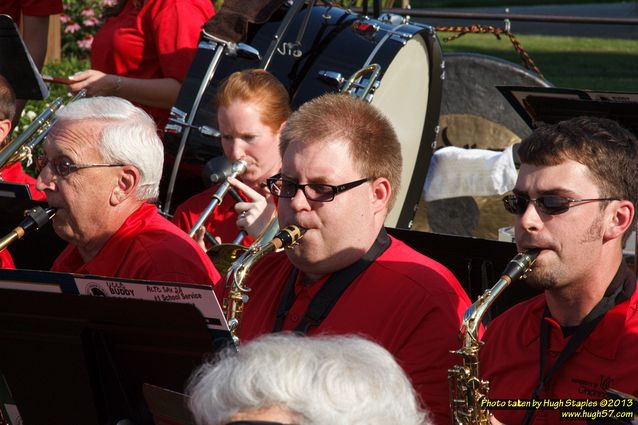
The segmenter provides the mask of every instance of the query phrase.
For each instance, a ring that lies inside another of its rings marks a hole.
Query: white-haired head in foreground
[[[241,346],[238,352],[232,349],[225,350],[212,362],[203,365],[194,374],[189,385],[190,408],[198,425],[222,425],[237,419],[265,419],[261,417],[251,417],[251,412],[262,412],[274,407],[288,412],[293,420],[285,422],[297,425],[425,425],[430,423],[426,412],[420,408],[415,392],[406,375],[389,352],[377,344],[357,336],[330,336],[304,337],[284,333],[263,336]]]
[[[164,157],[163,150],[163,145],[158,135],[156,126],[152,118],[148,114],[125,99],[114,97],[92,97],[75,101],[68,104],[57,113],[56,117],[60,122],[81,120],[86,122],[95,121],[106,123],[102,129],[100,137],[100,149],[104,162],[116,164],[126,164],[134,166],[138,169],[141,175],[140,182],[137,188],[137,197],[141,200],[155,200],[159,195],[159,185],[161,177]]]

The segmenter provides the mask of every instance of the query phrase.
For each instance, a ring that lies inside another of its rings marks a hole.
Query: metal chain
[[[527,69],[532,71],[538,75],[541,79],[545,80],[544,76],[513,33],[506,29],[498,28],[486,25],[472,25],[468,26],[436,26],[434,30],[442,32],[457,32],[458,34],[447,37],[443,40],[448,41],[453,41],[468,33],[492,33],[499,41],[501,38],[501,34],[506,34],[509,38],[513,46],[518,53],[523,63]]]

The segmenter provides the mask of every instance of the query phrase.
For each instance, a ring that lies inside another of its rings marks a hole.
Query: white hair
[[[203,364],[192,377],[187,391],[190,395],[189,405],[197,425],[221,425],[236,413],[277,406],[284,407],[300,419],[298,425],[424,425],[430,423],[426,412],[420,408],[416,394],[405,373],[387,350],[377,344],[357,336],[330,336],[306,337],[286,333],[265,335],[241,346],[238,351],[231,349],[224,350],[214,362]]]
[[[68,104],[55,115],[60,122],[68,121],[87,120],[104,121],[105,125],[102,129],[98,146],[104,161],[108,163],[118,163],[135,166],[139,170],[141,177],[136,194],[140,200],[153,200],[158,198],[164,157],[163,150],[163,145],[157,133],[156,125],[153,120],[148,114],[125,99],[114,97],[92,97],[78,100]]]

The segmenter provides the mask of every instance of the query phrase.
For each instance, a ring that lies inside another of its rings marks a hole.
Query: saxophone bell
[[[264,256],[273,251],[294,247],[305,234],[306,229],[297,225],[291,225],[278,231],[274,236],[256,241],[231,265],[226,276],[226,288],[228,288],[228,295],[223,301],[223,307],[225,311],[227,321],[231,334],[236,345],[239,345],[238,333],[244,306],[249,300],[248,294],[251,289],[245,286],[244,282],[251,268]],[[275,216],[272,222],[273,226],[278,226],[278,222]]]
[[[533,249],[518,254],[509,262],[499,280],[492,288],[488,288],[465,312],[460,329],[463,345],[460,349],[451,352],[461,356],[463,360],[463,365],[456,365],[448,370],[448,378],[450,386],[450,409],[452,424],[457,425],[490,425],[490,412],[485,406],[484,401],[488,399],[489,387],[489,381],[480,379],[479,368],[479,350],[482,343],[479,339],[480,324],[483,317],[494,302],[501,294],[508,285],[514,281],[525,278],[541,250]]]

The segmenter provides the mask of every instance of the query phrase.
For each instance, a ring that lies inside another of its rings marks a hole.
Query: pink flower
[[[83,22],[84,26],[89,27],[95,26],[99,24],[99,23],[98,19],[94,17],[90,17],[90,18],[84,20]]]
[[[71,19],[68,15],[64,14],[61,14],[60,17],[60,22],[64,24],[66,24],[71,21]]]
[[[116,5],[117,4],[117,0],[102,0],[102,6],[105,7],[112,7]]]
[[[83,39],[76,42],[79,48],[85,50],[90,50],[93,42],[93,36],[91,35],[86,35]]]
[[[95,16],[95,13],[93,9],[89,8],[86,8],[82,10],[80,14],[85,17],[91,17]]]
[[[78,23],[72,22],[70,24],[65,27],[65,33],[74,33],[80,30],[81,28],[81,27]]]

